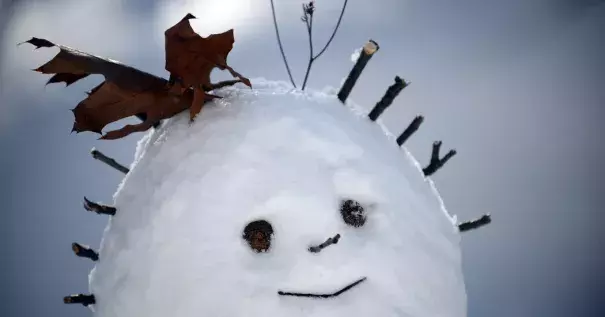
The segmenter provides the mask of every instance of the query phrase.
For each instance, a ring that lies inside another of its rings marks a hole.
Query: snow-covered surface
[[[432,183],[423,177],[419,165],[405,149],[397,147],[393,136],[381,125],[366,119],[366,111],[350,102],[344,107],[333,94],[293,91],[288,84],[253,80],[253,89],[238,87],[225,88],[217,93],[225,98],[205,106],[193,125],[188,123],[188,113],[183,113],[165,122],[161,128],[149,132],[139,143],[131,169],[115,195],[116,216],[111,218],[101,243],[100,259],[90,277],[90,287],[97,300],[94,310],[97,317],[240,317],[249,316],[302,317],[437,316],[466,317],[466,296],[461,267],[458,233]],[[267,253],[254,253],[241,236],[243,229],[249,222],[258,219],[270,221],[274,231],[271,247]],[[368,221],[358,229],[345,224],[338,209],[342,198],[352,198],[366,206]],[[322,299],[278,296],[278,290],[306,293],[332,293],[362,277],[368,277],[364,282],[334,298]],[[309,253],[308,247],[322,242],[339,232],[341,240],[319,253]]]

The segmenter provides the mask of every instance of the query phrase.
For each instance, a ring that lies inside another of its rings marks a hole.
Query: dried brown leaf
[[[54,74],[46,84],[64,82],[69,85],[91,74],[97,74],[105,76],[104,81],[88,93],[88,97],[81,101],[73,110],[75,120],[72,130],[77,132],[90,131],[101,134],[104,127],[110,123],[132,116],[145,113],[145,121],[137,125],[130,125],[116,131],[110,131],[101,139],[115,139],[123,137],[135,132],[147,130],[155,123],[163,119],[169,118],[189,108],[193,100],[193,91],[190,89],[178,94],[171,93],[166,87],[168,82],[164,79],[112,60],[86,53],[39,38],[33,38],[25,42],[34,45],[37,49],[41,47],[58,47],[61,51],[52,59],[35,70],[45,74]],[[203,99],[204,102],[214,98],[210,96]]]
[[[173,76],[179,79],[185,87],[193,87],[195,91],[194,96],[193,104],[190,110],[190,117],[192,120],[201,108],[202,104],[198,104],[201,100],[205,100],[203,87],[210,85],[210,73],[216,67],[222,70],[226,69],[230,72],[232,76],[237,77],[243,83],[251,87],[250,81],[227,65],[226,61],[227,57],[233,46],[234,40],[234,34],[232,29],[220,34],[212,34],[205,38],[196,33],[191,26],[189,20],[195,18],[192,14],[187,14],[183,19],[173,26],[165,31],[165,47],[166,61],[165,68]]]

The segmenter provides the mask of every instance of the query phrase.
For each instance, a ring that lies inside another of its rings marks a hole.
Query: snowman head
[[[292,92],[285,84],[254,80],[255,90],[232,88],[221,90],[225,98],[208,104],[194,123],[190,124],[186,113],[178,115],[144,137],[139,144],[134,163],[115,196],[116,215],[111,218],[100,248],[100,260],[91,274],[90,287],[96,297],[95,316],[194,317],[301,316],[465,316],[466,300],[461,270],[458,235],[431,183],[426,182],[417,164],[405,150],[397,146],[378,124],[367,120],[362,111],[350,104],[345,106],[332,94]]]

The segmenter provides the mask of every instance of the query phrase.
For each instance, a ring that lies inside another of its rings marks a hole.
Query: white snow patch
[[[349,317],[386,316],[466,316],[466,297],[460,262],[459,236],[432,182],[425,180],[419,165],[404,148],[399,148],[385,127],[367,119],[367,113],[350,101],[344,107],[331,92],[300,92],[284,82],[270,82],[258,79],[252,81],[254,89],[230,86],[217,92],[225,98],[205,106],[195,122],[190,126],[188,112],[177,115],[146,135],[139,143],[131,169],[115,195],[116,216],[112,217],[105,231],[100,250],[100,259],[90,276],[90,291],[96,295],[95,317],[139,316],[154,317],[312,316]],[[265,253],[254,253],[242,237],[242,231],[248,222],[260,219],[270,221],[274,231],[270,249]],[[355,199],[365,206],[367,221],[360,229],[349,226],[343,221],[339,208],[342,199]],[[277,291],[323,293],[334,292],[362,277],[367,277],[366,281],[335,298],[323,299],[278,296]],[[340,241],[318,253],[308,252],[308,246],[320,244],[337,233],[341,235]]]
[[[360,47],[360,48],[355,49],[350,58],[351,61],[355,63],[359,57],[363,48]]]

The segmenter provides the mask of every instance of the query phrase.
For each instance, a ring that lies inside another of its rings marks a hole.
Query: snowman
[[[81,303],[92,308],[96,317],[253,317],[264,316],[287,317],[429,317],[461,317],[466,315],[466,294],[461,268],[459,232],[434,187],[418,163],[380,123],[369,119],[364,109],[334,90],[317,91],[293,89],[288,83],[253,78],[250,88],[239,84],[214,90],[193,122],[187,111],[173,115],[147,131],[138,144],[133,162],[116,192],[111,206],[87,200],[85,206],[90,210],[110,216],[98,253],[85,246],[74,244],[74,252],[95,259],[95,266],[91,273],[89,294],[67,296],[65,303]],[[110,77],[105,73],[107,81],[91,93],[102,92]],[[36,38],[41,47],[55,45]],[[72,53],[71,58],[82,58],[81,53]],[[358,58],[367,58],[373,52],[369,51]]]

